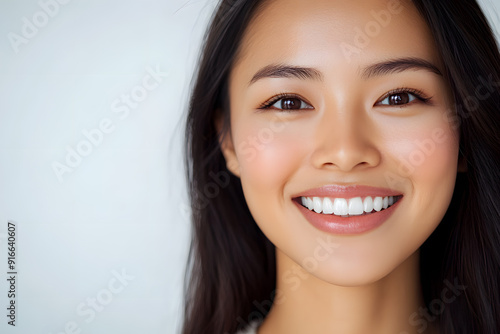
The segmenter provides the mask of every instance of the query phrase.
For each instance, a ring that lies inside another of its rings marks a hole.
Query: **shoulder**
[[[256,334],[257,332],[257,328],[259,327],[260,323],[261,322],[255,321],[251,323],[246,327],[246,328],[237,332],[236,334]]]

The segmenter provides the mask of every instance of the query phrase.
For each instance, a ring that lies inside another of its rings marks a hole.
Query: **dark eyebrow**
[[[265,78],[293,78],[304,79],[323,80],[323,75],[318,70],[311,68],[306,67],[294,66],[282,64],[271,64],[259,70],[252,78],[249,83],[249,85],[260,79]]]
[[[422,69],[427,70],[436,74],[442,76],[441,71],[429,61],[419,58],[407,57],[409,58],[402,58],[385,61],[373,64],[368,66],[362,70],[362,79],[368,79],[374,76],[378,76],[388,74],[402,72],[408,70],[417,70]],[[287,78],[310,79],[319,81],[323,80],[323,76],[321,72],[313,68],[296,66],[281,64],[272,64],[264,67],[257,72],[252,78],[249,83],[249,85],[263,78]]]
[[[428,61],[420,58],[407,57],[409,58],[402,58],[381,62],[374,64],[370,65],[362,70],[362,78],[367,79],[374,76],[378,76],[387,74],[396,73],[402,72],[408,70],[417,70],[422,69],[427,70],[436,74],[442,76],[441,71],[434,65]]]

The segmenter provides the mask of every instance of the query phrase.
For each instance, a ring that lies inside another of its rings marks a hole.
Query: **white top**
[[[243,330],[238,331],[236,334],[256,334],[257,332],[257,328],[259,327],[260,323],[259,321],[255,321],[250,324]]]

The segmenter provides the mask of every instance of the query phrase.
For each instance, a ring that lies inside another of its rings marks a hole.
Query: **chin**
[[[408,272],[404,267],[417,267],[414,262],[419,262],[418,250],[413,252],[408,250],[409,256],[404,257],[404,253],[392,254],[372,252],[370,255],[364,254],[354,254],[355,250],[351,252],[347,249],[343,250],[339,248],[339,254],[337,254],[327,261],[320,263],[314,271],[308,270],[309,274],[320,280],[333,285],[347,287],[352,287],[367,286],[381,281],[392,276],[397,276],[401,273]],[[342,256],[349,252],[348,256]]]
[[[392,272],[397,268],[390,268],[387,270],[382,270],[379,268],[358,267],[354,268],[351,266],[341,266],[335,267],[322,268],[311,274],[317,278],[327,283],[338,286],[347,287],[355,287],[371,285],[381,280]]]

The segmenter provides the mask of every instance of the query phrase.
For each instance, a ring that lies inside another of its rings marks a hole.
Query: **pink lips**
[[[390,189],[356,185],[352,186],[327,185],[322,187],[308,190],[295,195],[294,194],[293,201],[298,208],[311,225],[325,232],[335,234],[360,234],[374,229],[383,224],[389,218],[399,205],[402,199],[401,198],[388,208],[377,212],[373,212],[368,214],[344,217],[328,214],[317,213],[306,208],[300,203],[300,197],[320,197],[343,198],[349,199],[355,197],[364,197],[369,196],[373,197],[398,196],[402,197],[401,193]]]

